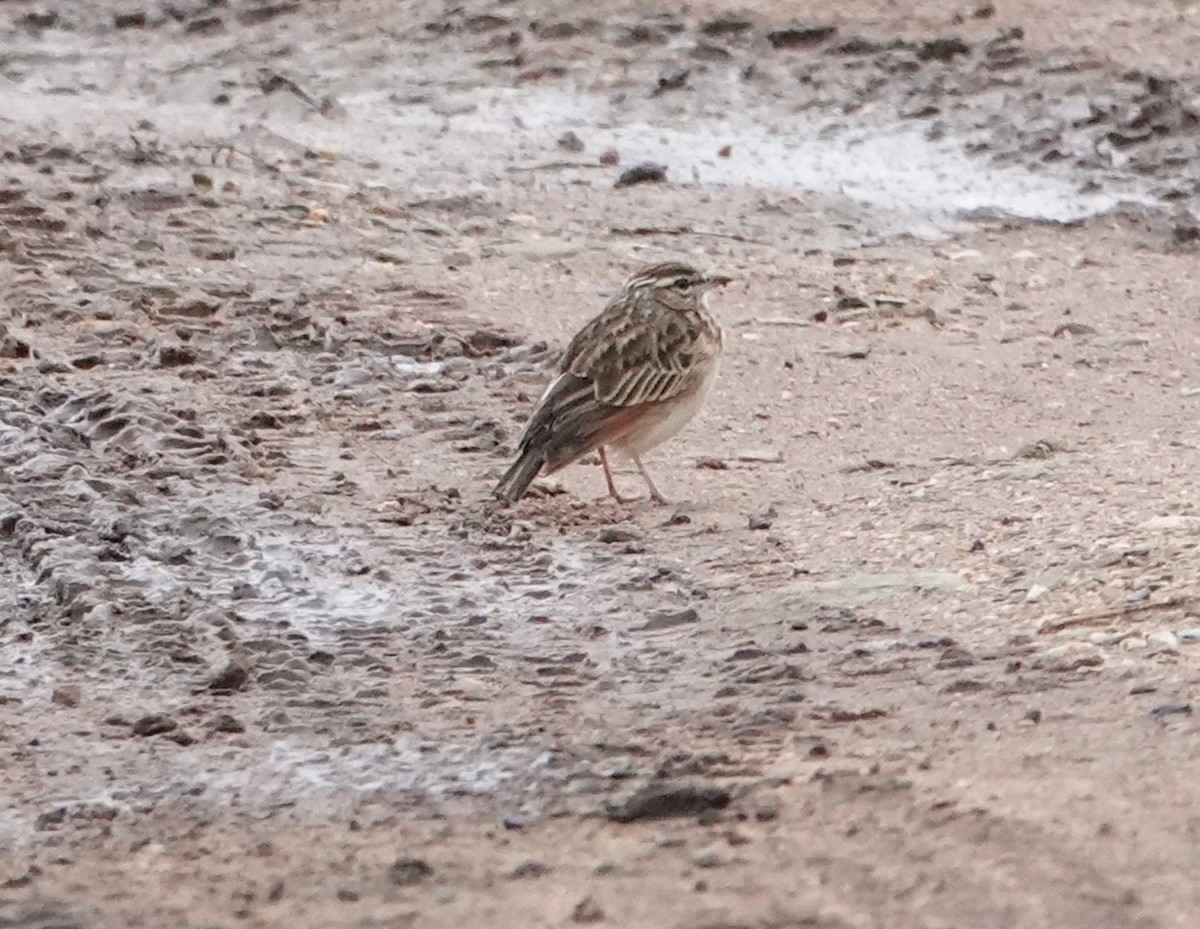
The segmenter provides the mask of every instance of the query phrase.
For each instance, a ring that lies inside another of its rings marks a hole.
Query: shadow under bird
[[[634,273],[607,306],[578,332],[565,351],[558,373],[542,395],[519,442],[517,458],[495,487],[494,496],[509,503],[520,499],[538,474],[551,474],[594,450],[598,452],[610,495],[621,503],[633,502],[617,492],[606,451],[610,448],[632,459],[656,503],[665,503],[641,461],[641,455],[676,435],[698,412],[717,375],[723,342],[722,330],[707,308],[707,292],[732,281],[728,277],[703,274],[687,264],[668,262],[648,266]]]

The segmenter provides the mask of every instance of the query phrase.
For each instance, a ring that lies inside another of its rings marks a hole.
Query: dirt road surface
[[[1198,5],[1097,0],[1077,10],[1024,0],[870,3],[370,2],[7,0],[0,13],[0,927],[678,927],[682,929],[1191,929],[1200,915],[1200,731],[1194,711],[1200,650],[1200,298]],[[738,279],[713,300],[728,335],[723,374],[701,419],[647,461],[671,505],[610,503],[595,461],[574,465],[507,510],[487,498],[563,343],[641,263],[678,258]],[[648,162],[666,169],[662,182],[618,185],[624,171]]]

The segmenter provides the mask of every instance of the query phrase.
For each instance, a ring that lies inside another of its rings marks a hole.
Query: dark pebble
[[[240,690],[244,687],[248,679],[248,669],[244,661],[233,660],[229,663],[210,680],[207,687],[210,691],[228,693]]]
[[[622,823],[697,815],[709,810],[722,809],[731,801],[729,791],[718,786],[680,783],[662,783],[650,785],[636,792],[622,802],[610,804],[607,811],[610,820]]]
[[[812,47],[826,41],[836,33],[836,28],[831,26],[789,28],[770,32],[767,37],[773,48],[778,49],[791,49]]]
[[[644,162],[626,169],[615,182],[614,187],[618,189],[645,183],[666,183],[667,167],[649,162]]]
[[[1176,703],[1174,704],[1165,704],[1154,707],[1149,712],[1150,716],[1154,718],[1161,718],[1170,715],[1192,715],[1192,707],[1190,703]]]
[[[170,717],[162,714],[148,714],[135,721],[132,726],[132,734],[139,736],[146,737],[170,732],[178,728],[178,723]]]
[[[147,18],[145,12],[137,11],[139,12],[121,13],[114,14],[114,27],[117,29],[144,28],[147,22]]]
[[[245,732],[245,727],[243,723],[235,717],[229,714],[219,714],[211,720],[209,727],[211,732],[218,733],[241,733]]]
[[[609,544],[636,541],[642,537],[641,531],[635,527],[625,526],[610,526],[600,529],[597,538],[599,542]]]
[[[529,860],[522,863],[512,870],[508,875],[509,879],[517,880],[522,879],[535,878],[543,876],[549,872],[548,867],[540,862],[532,860]]]
[[[395,860],[388,869],[388,879],[394,885],[402,887],[415,885],[423,882],[433,874],[433,868],[424,860],[416,858],[402,857]]]

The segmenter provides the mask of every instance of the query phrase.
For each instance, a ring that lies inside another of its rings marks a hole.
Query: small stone
[[[748,529],[758,531],[771,529],[773,523],[773,516],[766,514],[753,514],[748,517]]]
[[[1050,592],[1050,589],[1044,585],[1035,583],[1029,587],[1025,597],[1025,602],[1030,603],[1035,603],[1040,601],[1044,596]]]
[[[157,361],[160,366],[166,368],[196,364],[198,357],[195,352],[188,348],[180,345],[162,345],[159,350]]]
[[[1168,630],[1164,630],[1148,634],[1146,638],[1148,646],[1153,647],[1159,650],[1173,652],[1178,650],[1179,646],[1179,640],[1175,633]]]
[[[1200,628],[1185,628],[1178,631],[1178,640],[1181,645],[1192,645],[1200,643]]]
[[[612,821],[624,823],[695,815],[712,810],[723,809],[731,800],[729,791],[713,785],[666,782],[653,784],[639,790],[623,801],[608,804],[608,816]]]
[[[67,812],[66,807],[57,807],[38,816],[35,822],[35,829],[38,831],[48,831],[61,824],[65,821]]]
[[[1028,663],[1030,668],[1054,672],[1067,672],[1089,667],[1103,665],[1105,660],[1096,646],[1082,641],[1076,641],[1050,648],[1038,655],[1032,656]]]
[[[620,175],[614,185],[616,189],[647,183],[665,183],[667,179],[666,174],[667,170],[665,166],[649,162],[642,162],[627,169]]]
[[[259,675],[257,680],[265,687],[285,687],[295,684],[308,684],[311,680],[311,674],[307,671],[300,668],[291,668],[286,667],[269,670]]]
[[[736,454],[736,461],[747,463],[782,463],[784,458],[781,451],[769,450],[743,450]]]
[[[66,707],[74,707],[78,705],[80,701],[82,693],[80,685],[76,684],[68,684],[54,689],[51,699],[56,704]]]
[[[235,717],[229,714],[219,714],[210,721],[209,730],[214,733],[241,733],[245,732],[245,725]]]
[[[573,153],[580,153],[584,151],[585,145],[575,132],[571,131],[566,131],[557,141],[557,147],[562,150]]]
[[[599,922],[605,920],[605,913],[591,897],[586,897],[577,903],[572,912],[572,922],[584,924]]]
[[[871,349],[867,346],[850,346],[848,347],[824,349],[821,353],[835,359],[852,360],[862,360],[868,358]]]
[[[694,623],[699,621],[699,615],[695,609],[686,608],[678,611],[664,610],[658,611],[649,615],[646,622],[640,626],[634,627],[635,631],[657,631]]]
[[[393,885],[403,887],[416,885],[422,883],[434,873],[432,866],[422,859],[409,857],[399,857],[388,868],[388,879]]]
[[[656,96],[667,91],[685,88],[691,70],[674,65],[670,65],[663,69],[658,78],[655,90],[652,95]]]
[[[597,535],[598,542],[609,544],[629,542],[641,539],[643,535],[642,531],[634,526],[616,525],[602,528]]]
[[[514,213],[505,217],[504,222],[506,224],[528,229],[539,229],[540,223],[537,217],[531,214]]]
[[[231,661],[211,679],[207,685],[208,690],[219,693],[229,693],[240,690],[244,687],[248,679],[249,665],[245,659],[236,658]]]
[[[610,147],[602,152],[599,158],[599,163],[603,166],[611,167],[620,164],[620,155],[616,148]]]
[[[786,28],[770,32],[766,37],[774,49],[781,50],[807,48],[823,43],[836,33],[836,27],[823,25],[817,26]]]
[[[776,820],[779,816],[780,810],[778,805],[771,803],[762,803],[754,810],[754,817],[756,821],[765,823]],[[827,748],[824,753],[814,755],[812,749],[809,753],[811,757],[824,757],[828,755]],[[818,747],[814,745],[814,750]]]
[[[166,733],[178,729],[178,722],[172,718],[163,714],[149,714],[143,716],[133,723],[132,730],[134,735],[145,737]]]
[[[534,878],[540,877],[545,875],[549,872],[549,868],[540,862],[533,860],[528,860],[521,863],[508,874],[509,879],[516,880]]]
[[[115,29],[145,28],[147,20],[146,13],[139,11],[124,13],[115,13],[113,19]]]

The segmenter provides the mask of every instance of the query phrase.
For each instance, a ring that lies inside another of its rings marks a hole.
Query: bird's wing
[[[714,351],[691,320],[679,313],[655,309],[611,307],[582,329],[569,346],[563,362],[563,371],[591,384],[596,400],[603,405],[626,407],[666,401],[685,391],[690,385],[697,370],[713,357]]]

